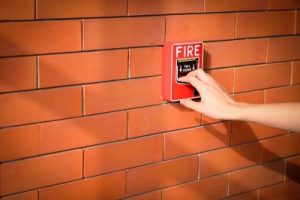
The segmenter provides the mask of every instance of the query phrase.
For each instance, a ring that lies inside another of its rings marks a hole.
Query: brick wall
[[[294,0],[91,0],[0,0],[0,177],[0,200],[67,200],[126,199],[131,200],[218,199],[222,198],[235,199],[299,199],[300,134],[272,128],[253,123],[241,122],[222,122],[186,109],[177,104],[166,103],[161,100],[161,47],[166,40],[205,40],[205,68],[239,101],[254,103],[264,103],[300,101],[300,0]]]

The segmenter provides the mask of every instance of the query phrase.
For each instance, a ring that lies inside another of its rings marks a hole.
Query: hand
[[[180,100],[181,104],[189,108],[202,113],[210,117],[218,119],[234,119],[236,110],[238,103],[234,101],[232,97],[227,93],[223,86],[222,86],[212,78],[209,74],[205,73],[202,69],[198,69],[189,73],[188,75],[179,79],[180,81],[187,82],[194,86],[199,92],[201,97],[201,101],[197,102],[190,99],[186,99]]]

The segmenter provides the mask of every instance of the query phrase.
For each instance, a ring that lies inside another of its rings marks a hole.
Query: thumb
[[[184,105],[185,107],[189,108],[198,112],[202,112],[203,109],[204,111],[204,107],[202,102],[196,102],[190,99],[182,99],[181,101],[180,99],[180,104]]]

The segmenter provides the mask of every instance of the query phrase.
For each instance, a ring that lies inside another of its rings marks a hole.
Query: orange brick
[[[119,199],[125,197],[125,176],[126,176],[125,172],[118,172],[111,174],[85,179],[74,182],[68,183],[46,188],[41,189],[39,199],[42,200],[64,200],[68,199],[77,200],[87,199],[91,200],[108,199]]]
[[[258,143],[251,143],[249,144],[241,145],[209,152],[200,155],[200,177],[204,177],[211,176],[222,173],[254,165],[259,162],[260,150]]]
[[[86,114],[104,112],[123,109],[156,104],[162,103],[161,94],[161,77],[150,77],[152,78],[134,79],[114,82],[95,84],[86,86]]]
[[[117,50],[115,51],[101,51],[97,52],[77,53],[68,54],[50,55],[40,57],[40,83],[41,87],[48,87],[55,86],[76,84],[94,82],[105,81],[110,80],[123,79],[127,78],[128,70],[127,72],[128,66],[127,67],[128,59],[128,50]]]
[[[67,88],[48,90],[42,90],[30,92],[15,93],[2,95],[0,97],[0,116],[4,116],[0,118],[0,127],[21,124],[64,118],[68,117],[77,116],[81,114],[81,87],[73,87],[71,88]]]
[[[35,54],[52,53],[57,52],[76,51],[81,50],[81,25],[79,19],[78,21],[72,20],[74,21],[50,21],[28,22],[18,22],[4,23],[0,24],[0,36],[1,34],[0,43],[1,43],[0,50],[0,56],[26,55]]]
[[[116,113],[112,113],[99,115],[95,115],[86,117],[71,119],[40,124],[40,150],[39,148],[40,153],[47,153],[57,151],[98,144],[125,139],[126,135],[127,118],[125,112],[118,112]]]
[[[246,12],[237,14],[237,22],[236,27],[237,25],[236,34],[237,38],[259,37],[264,36],[285,35],[294,34],[294,15],[295,15],[294,11],[272,11],[270,12]]]
[[[300,61],[295,61],[293,64],[292,80],[292,84],[294,85],[295,84],[300,84]]]
[[[230,173],[229,182],[229,195],[237,194],[255,189],[259,188],[276,183],[282,182],[283,180],[284,168],[284,162],[282,161],[279,161],[275,162],[264,165],[257,166],[238,171],[237,171]]]
[[[219,148],[224,147],[229,145],[230,131],[230,123],[221,123],[219,124],[206,126],[204,127],[190,129],[173,132],[171,132],[165,135],[165,158],[168,159],[181,156],[202,152]]]
[[[36,79],[37,75],[36,68],[36,61],[35,57],[22,57],[18,58],[10,58],[0,59],[0,79],[1,83],[0,88],[0,92],[4,92],[21,90],[32,89],[36,88],[37,84],[37,80]]]
[[[136,196],[129,198],[125,199],[128,200],[161,200],[161,191],[154,191],[156,192],[152,192]]]
[[[0,20],[17,20],[34,19],[35,17],[35,1],[33,0],[2,0],[0,4],[1,4],[0,9]]]
[[[269,0],[269,9],[299,9],[300,7],[300,2],[297,0],[286,0],[284,1],[280,0]]]
[[[151,163],[161,161],[162,157],[163,143],[162,136],[156,136],[152,137],[144,138],[132,140],[127,140],[123,142],[116,143],[98,146],[90,148],[84,150],[84,176],[93,176],[99,174],[107,173],[137,166]]]
[[[64,182],[73,180],[78,179],[82,177],[82,150],[77,150],[75,151],[67,152],[58,154],[54,154],[46,156],[30,159],[7,163],[2,165],[2,174],[1,176],[2,188],[1,190],[3,195],[5,195],[45,186]]]
[[[229,199],[227,200],[259,200],[258,197],[258,191],[251,191],[253,192],[248,192],[243,194],[227,198]]]
[[[267,9],[267,0],[255,0],[251,1],[245,0],[221,0],[223,1],[215,0],[206,0],[205,3],[205,11],[208,12],[214,12],[233,11],[239,11],[258,10],[263,10]]]
[[[291,179],[293,180],[300,179],[300,170],[299,172],[300,164],[300,157],[298,154],[298,156],[291,158],[287,159],[286,162],[286,175],[287,179]]]
[[[290,135],[285,135],[260,141],[262,149],[261,154],[261,161],[264,162],[268,162],[268,161],[281,158],[298,154],[300,153],[300,146],[298,145],[300,141],[300,134],[288,134]]]
[[[165,162],[141,167],[128,170],[127,175],[127,195],[129,196],[154,190],[164,187],[175,185],[185,182],[190,181],[197,179],[198,159],[197,155],[192,157],[184,158]]]
[[[299,182],[295,181],[286,181],[288,182],[278,184],[265,188],[261,189],[259,193],[259,199],[262,200],[267,200],[271,199],[276,200],[285,200],[283,199],[290,200],[295,200],[299,199],[299,194],[300,186]]]
[[[291,84],[290,83],[291,71],[291,64],[290,62],[288,63],[281,63],[261,65],[255,66],[236,68],[235,71],[235,76],[234,91],[237,92],[247,91],[254,90],[262,89],[266,88],[282,86]]]
[[[218,176],[211,178],[207,179],[199,180],[195,182],[185,184],[168,188],[163,190],[162,195],[163,200],[180,200],[184,199],[193,200],[201,200],[216,199],[220,199],[226,197],[227,193],[227,177],[228,176],[224,175],[222,176]]]
[[[166,33],[166,40],[169,41],[192,40],[209,41],[213,40],[234,39],[234,23],[235,15],[230,13],[231,14],[213,14],[181,15],[167,16]],[[222,28],[219,28],[221,24]]]
[[[295,30],[298,35],[300,32],[300,14],[298,10],[297,12],[296,25],[296,30]]]
[[[29,125],[31,126],[18,127],[14,128],[2,129],[0,131],[0,162],[2,161],[6,161],[25,157],[37,155],[38,154],[39,144],[39,126],[37,125]]]
[[[137,18],[123,18],[101,19],[92,19],[84,21],[84,50],[99,49],[118,48],[127,47],[142,46],[159,45],[163,44],[165,32],[165,19],[162,17],[139,17]]]
[[[289,102],[293,102],[300,101],[300,86],[296,85],[298,86],[293,86],[277,88],[268,90],[266,90],[266,94],[265,99],[266,103],[270,103]]]
[[[300,37],[298,36],[294,36],[292,37],[278,37],[270,38],[268,44],[268,53],[267,58],[268,62],[272,62],[290,60],[295,60],[300,58]]]
[[[38,200],[38,192],[36,191],[29,191],[31,192],[27,192],[19,194],[9,196],[1,198],[1,200]]]
[[[249,40],[239,40],[233,41],[217,42],[207,43],[205,46],[205,57],[204,66],[207,68],[224,67],[229,66],[244,65],[249,64],[264,63],[266,59],[266,50],[267,46],[266,39],[253,39]],[[237,55],[239,56],[232,56]]]
[[[254,104],[263,104],[264,102],[264,91],[262,90],[260,91],[254,91],[242,93],[236,94],[232,97],[237,101],[240,102],[242,102]]]
[[[238,144],[247,142],[254,141],[265,138],[284,134],[288,133],[287,131],[270,127],[266,126],[257,123],[238,121],[234,121],[233,123],[232,121],[232,126],[231,143],[234,144]]]
[[[148,48],[138,48],[130,49],[130,77],[141,77],[146,76],[161,75],[162,71],[162,48],[160,47],[152,47]]]
[[[52,1],[44,0],[38,0],[37,5],[37,18],[41,19],[54,18],[72,18],[91,17],[95,17],[118,16],[127,16],[127,0],[120,0],[116,1],[106,0],[79,0],[75,1],[69,0],[50,0]]]
[[[194,111],[192,111],[180,105],[172,104],[168,104],[166,105],[162,105],[150,107],[131,110],[129,111],[128,128],[128,137],[134,137],[156,133],[164,131],[168,131],[177,129],[190,127],[200,125],[200,114]]]
[[[201,125],[205,125],[215,123],[222,122],[222,120],[212,118],[207,116],[203,114],[202,113],[201,121]]]
[[[223,86],[224,86],[226,90],[230,93],[234,92],[233,91],[233,87],[234,73],[234,69],[230,68],[232,69],[223,69],[213,70],[209,72],[212,77]]]
[[[204,0],[175,0],[171,1],[165,0],[155,0],[157,1],[149,0],[142,0],[144,1],[136,0],[129,0],[128,3],[129,15],[146,15],[150,14],[151,15],[156,14],[185,13],[189,13],[202,12],[203,10]]]

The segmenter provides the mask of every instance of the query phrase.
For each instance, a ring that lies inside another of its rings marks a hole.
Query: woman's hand
[[[188,75],[179,79],[180,81],[187,82],[194,86],[197,89],[201,96],[201,101],[197,102],[190,99],[186,99],[180,100],[181,104],[189,108],[202,113],[210,117],[218,119],[235,119],[235,115],[236,109],[235,109],[238,105],[228,93],[223,86],[222,86],[212,78],[209,74],[205,73],[202,69],[198,69],[189,73]]]

